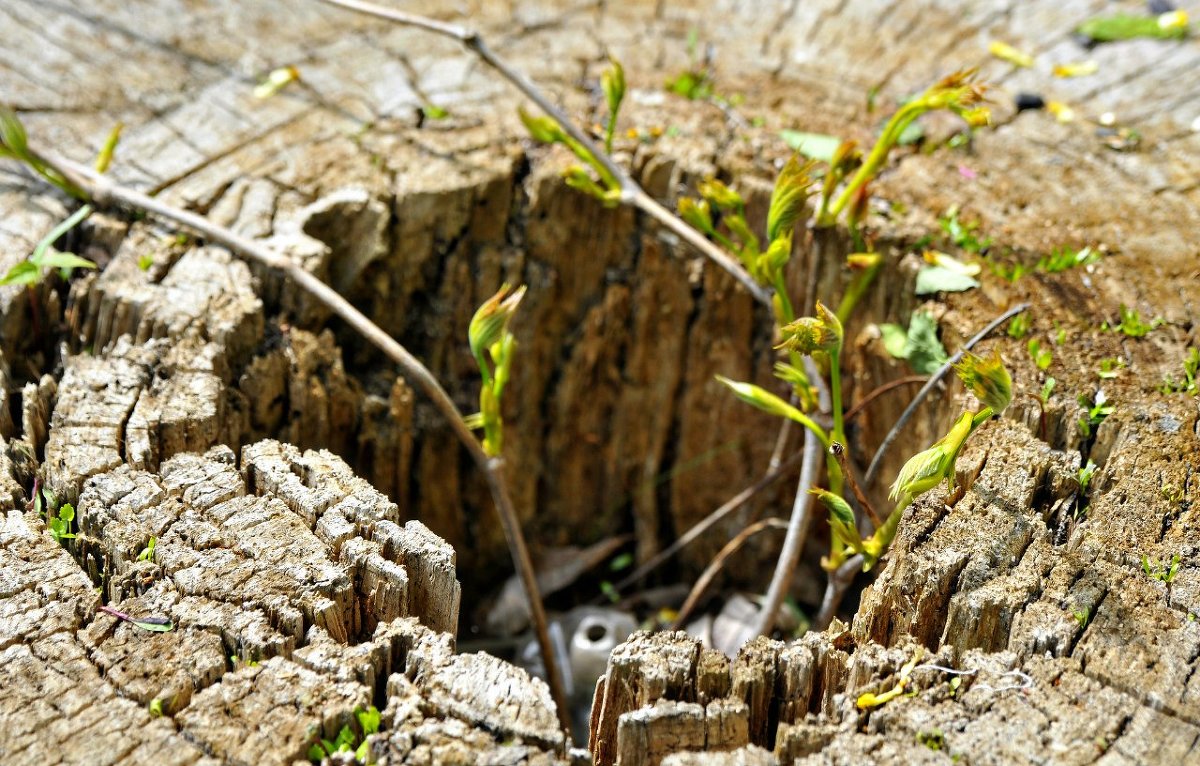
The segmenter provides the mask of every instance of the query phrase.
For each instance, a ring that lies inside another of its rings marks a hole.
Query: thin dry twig
[[[637,582],[697,539],[705,532],[727,516],[741,508],[755,496],[779,479],[789,474],[801,461],[805,453],[800,450],[781,462],[777,469],[766,474],[756,483],[744,489],[681,535],[668,547],[640,566],[613,587],[619,592]]]
[[[830,448],[842,471],[846,483],[861,507],[867,514],[875,528],[878,529],[883,523],[870,502],[855,479],[854,472],[847,457],[845,446],[837,442],[833,442]]]
[[[813,629],[820,631],[828,627],[837,611],[846,591],[862,567],[863,561],[862,555],[856,555],[846,560],[836,571],[829,573],[821,606],[813,622]]]
[[[526,76],[499,57],[485,42],[477,31],[359,0],[320,0],[326,4],[387,20],[402,25],[415,27],[456,40],[461,43],[512,84],[551,118],[575,141],[586,149],[618,183],[620,188],[620,202],[635,207],[678,236],[736,279],[759,302],[768,308],[772,307],[771,290],[759,284],[737,260],[653,198],[597,144],[585,133],[530,80]]]
[[[914,375],[901,378],[879,386],[870,392],[848,410],[844,417],[844,422],[848,423],[859,414],[873,401],[880,396],[902,386],[927,382],[927,377]]]
[[[969,350],[1007,320],[1029,308],[1030,303],[1021,303],[1006,311],[987,325],[968,341],[934,373],[916,395],[890,430],[876,451],[870,463],[863,484],[869,487],[873,485],[883,457],[920,405],[928,395],[962,357]]]
[[[331,287],[281,253],[244,237],[201,216],[172,206],[132,189],[122,186],[84,166],[59,158],[42,156],[44,161],[86,192],[97,206],[116,206],[137,210],[191,229],[208,241],[222,245],[237,255],[281,271],[291,280],[322,303],[398,365],[406,377],[415,382],[446,420],[485,476],[499,515],[511,555],[530,604],[532,620],[561,724],[570,733],[570,715],[559,666],[548,634],[546,617],[531,560],[503,472],[503,459],[488,455],[468,426],[450,396],[426,367],[403,346],[374,323]]]
[[[713,559],[696,581],[679,611],[670,630],[679,630],[698,603],[708,586],[730,556],[742,547],[752,536],[768,529],[788,529],[788,524],[779,518],[768,518],[747,526],[726,544]]]

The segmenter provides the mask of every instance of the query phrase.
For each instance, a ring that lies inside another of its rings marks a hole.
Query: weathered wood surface
[[[895,548],[846,635],[811,636],[789,647],[762,641],[733,663],[677,636],[623,646],[597,696],[596,756],[692,763],[945,761],[947,751],[975,763],[1177,763],[1198,760],[1197,661],[1197,401],[1153,390],[1196,340],[1200,174],[1198,45],[1139,40],[1082,51],[1069,30],[1096,13],[1142,8],[1131,2],[649,3],[475,3],[463,8],[499,48],[589,123],[603,112],[593,84],[609,49],[625,63],[634,90],[622,126],[666,131],[660,140],[617,142],[650,191],[665,198],[715,172],[749,190],[752,216],[760,219],[786,127],[868,139],[877,116],[863,113],[868,88],[883,106],[959,66],[978,64],[997,88],[997,129],[977,135],[968,151],[906,154],[879,182],[872,226],[898,270],[864,302],[864,321],[904,320],[913,306],[906,244],[937,230],[935,218],[951,204],[1029,262],[1059,244],[1104,245],[1112,255],[1088,272],[1028,276],[934,303],[949,348],[1015,299],[1032,300],[1031,331],[1047,345],[1061,326],[1045,442],[1029,401],[981,433],[962,462],[975,487],[948,511],[935,495],[909,510]],[[0,288],[0,508],[5,509],[2,615],[5,744],[3,760],[220,762],[301,757],[308,725],[336,731],[357,703],[386,697],[388,733],[372,750],[390,762],[546,761],[558,754],[538,712],[508,718],[484,696],[469,704],[451,687],[456,673],[492,682],[509,672],[481,660],[460,670],[433,647],[402,676],[399,646],[427,646],[405,614],[448,628],[457,596],[451,554],[401,520],[419,519],[471,561],[471,581],[488,582],[504,555],[483,487],[429,407],[296,288],[152,224],[97,216],[80,236],[105,271],[61,289]],[[515,94],[453,44],[304,3],[170,2],[63,4],[16,0],[1,7],[0,99],[20,110],[36,144],[87,162],[118,119],[127,126],[112,174],[280,246],[337,286],[422,357],[470,410],[473,372],[462,334],[473,307],[505,279],[532,285],[515,327],[521,347],[508,415],[517,505],[538,542],[575,544],[633,527],[645,558],[760,472],[772,442],[771,423],[719,391],[712,374],[768,381],[772,357],[762,315],[733,283],[626,210],[608,211],[562,187],[563,156],[523,144]],[[5,164],[0,170],[0,268],[7,269],[68,211],[62,200]],[[689,30],[714,44],[718,90],[745,93],[741,114],[765,118],[760,128],[729,121],[714,107],[660,95],[661,80],[687,67]],[[959,669],[979,669],[953,697],[940,671],[918,670],[914,696],[859,715],[852,696],[886,686],[916,642]],[[60,496],[80,503],[80,567],[22,507],[37,465]],[[1079,436],[1077,395],[1095,395],[1098,360],[1116,356],[1128,367],[1102,388],[1119,407],[1091,440]],[[170,613],[182,629],[151,640],[96,612],[95,585],[117,603]],[[884,357],[865,323],[850,328],[864,354],[848,360],[856,394],[904,370]],[[836,292],[836,246],[803,250],[793,276],[797,294]],[[1094,332],[1123,303],[1172,323],[1142,340]],[[1082,118],[1064,126],[1044,112],[1012,113],[1011,95],[1026,89],[1069,103]],[[1134,152],[1110,151],[1088,121],[1107,111],[1144,136]],[[299,65],[304,82],[265,102],[250,96],[258,77],[285,64]],[[891,399],[872,407],[857,426],[860,446],[876,444],[897,410]],[[1003,39],[1038,55],[1036,67],[1018,71],[985,55],[990,39]],[[1018,342],[998,341],[1023,393],[1043,382]],[[911,427],[909,445],[924,443],[955,410],[952,395]],[[1175,581],[1161,585],[1140,572],[1141,555],[1161,561],[1181,554]],[[1092,78],[1050,79],[1051,65],[1088,57],[1101,65]],[[660,742],[686,721],[678,747],[725,747],[736,755],[670,755]],[[1088,497],[1072,497],[1071,475],[1089,457],[1100,465]],[[268,754],[245,734],[269,714],[280,733]],[[720,531],[686,555],[693,570],[721,546]],[[1033,677],[1031,689],[1000,691],[1014,667]],[[149,719],[146,695],[163,693],[167,719]],[[151,535],[162,535],[154,563],[134,560]],[[428,543],[439,551],[411,562],[399,550]],[[449,120],[421,119],[425,103],[449,108]],[[800,570],[797,592],[811,593],[813,567]],[[941,753],[923,745],[936,728],[945,736]],[[406,5],[452,18],[442,3]],[[267,661],[234,669],[227,655]],[[341,455],[380,495],[331,457]]]

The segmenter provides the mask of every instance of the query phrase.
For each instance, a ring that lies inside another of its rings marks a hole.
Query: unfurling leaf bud
[[[616,115],[620,107],[626,91],[625,77],[622,65],[615,58],[610,58],[611,67],[601,75],[601,86],[606,98],[607,105],[610,115]]]
[[[806,355],[810,355],[817,351],[832,352],[840,349],[843,339],[843,328],[836,315],[819,301],[816,305],[817,317],[802,317],[780,329],[785,339],[779,347]]]
[[[847,267],[854,271],[865,271],[873,268],[879,264],[881,260],[881,256],[877,253],[855,253],[847,256],[846,261]]]
[[[792,419],[803,418],[803,414],[794,407],[780,397],[754,384],[739,382],[717,375],[716,379],[732,390],[738,399],[768,413],[781,417]]]
[[[990,357],[983,358],[968,351],[954,367],[955,371],[968,389],[984,404],[996,413],[1002,412],[1012,400],[1012,380],[998,352],[994,349]]]
[[[700,195],[721,210],[735,210],[740,211],[744,206],[744,202],[741,196],[721,181],[714,179],[710,179],[699,184],[697,188]]]
[[[862,552],[862,543],[854,513],[847,502],[839,495],[820,488],[811,488],[808,493],[815,496],[829,512],[829,522],[832,531],[842,542],[856,552]]]
[[[710,235],[714,232],[714,228],[709,204],[707,200],[699,200],[687,197],[683,197],[678,200],[678,210],[681,217],[690,225],[704,233]]]
[[[511,287],[505,283],[494,295],[482,304],[473,317],[468,327],[468,337],[470,348],[477,359],[482,359],[484,352],[503,340],[509,322],[526,291],[525,285],[520,287],[510,293]]]
[[[930,448],[911,457],[901,469],[890,491],[889,498],[906,504],[946,479],[953,485],[956,458],[973,426],[973,413],[963,412],[947,434]]]
[[[520,118],[533,139],[540,142],[553,144],[562,141],[565,137],[562,128],[551,118],[544,116],[532,116],[523,109],[518,109]]]
[[[811,163],[801,164],[797,155],[793,154],[784,166],[778,177],[773,191],[767,218],[767,238],[770,243],[783,236],[790,235],[801,213],[811,181],[809,174]]]

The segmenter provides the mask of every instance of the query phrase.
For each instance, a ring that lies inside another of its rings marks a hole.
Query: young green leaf
[[[960,361],[954,365],[954,369],[966,387],[985,405],[997,413],[1003,412],[1012,400],[1012,379],[1004,365],[998,350],[994,350],[988,358],[981,357],[969,351],[965,353]]]
[[[903,357],[908,360],[913,370],[919,374],[931,374],[941,367],[949,357],[937,336],[937,322],[933,315],[927,312],[914,311],[910,320]]]
[[[832,165],[836,154],[842,143],[841,139],[831,135],[790,130],[780,130],[780,137],[792,150],[801,154],[810,159],[825,162]]]
[[[1185,11],[1173,11],[1156,16],[1136,16],[1124,14],[1094,18],[1083,23],[1076,29],[1077,33],[1096,42],[1108,42],[1141,38],[1164,39],[1182,39],[1188,35],[1188,19]]]

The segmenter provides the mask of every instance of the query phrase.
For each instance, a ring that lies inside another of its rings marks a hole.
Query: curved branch
[[[723,566],[726,560],[738,550],[754,535],[768,529],[788,529],[788,524],[780,519],[768,518],[754,523],[742,530],[723,547],[696,581],[679,612],[670,630],[680,630],[688,617],[713,579]]]
[[[458,41],[512,84],[560,126],[572,139],[589,152],[620,187],[620,201],[638,209],[678,236],[738,281],[758,302],[772,309],[771,290],[759,284],[737,260],[662,205],[650,195],[594,141],[588,136],[528,78],[493,52],[477,31],[385,7],[361,0],[319,0],[326,4],[432,32]]]

